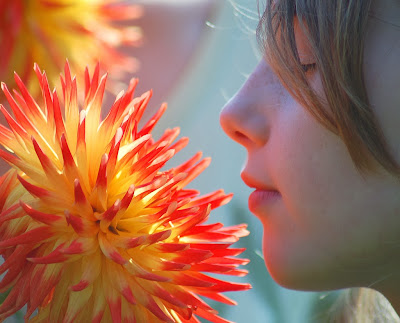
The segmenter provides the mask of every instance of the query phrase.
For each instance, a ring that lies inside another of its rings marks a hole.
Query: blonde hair
[[[290,93],[324,126],[341,137],[347,147],[352,159],[360,171],[373,171],[377,162],[382,165],[387,171],[400,175],[400,168],[389,151],[387,144],[369,103],[364,81],[363,67],[364,41],[372,0],[331,0],[327,1],[315,0],[266,0],[266,7],[257,29],[257,36],[261,47],[272,69]],[[296,16],[301,30],[305,34],[311,50],[314,55],[316,66],[321,76],[326,102],[322,100],[309,84],[299,59],[294,31],[294,22]]]

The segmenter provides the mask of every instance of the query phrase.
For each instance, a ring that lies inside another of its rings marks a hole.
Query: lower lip
[[[278,199],[282,196],[281,195],[278,191],[272,190],[256,190],[250,194],[248,201],[250,211],[257,214],[260,209],[264,209],[267,206],[272,205]]]

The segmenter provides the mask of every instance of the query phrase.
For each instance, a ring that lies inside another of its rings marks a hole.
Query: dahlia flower
[[[166,104],[139,130],[138,124],[151,96],[151,91],[134,99],[133,95],[137,80],[132,80],[126,92],[118,95],[107,116],[102,121],[100,113],[107,75],[100,77],[98,64],[92,77],[85,71],[85,97],[81,108],[77,99],[77,81],[71,77],[68,62],[65,66],[65,76],[61,78],[62,102],[56,91],[50,91],[46,75],[35,65],[34,69],[39,80],[43,98],[40,103],[34,100],[16,73],[15,80],[20,92],[15,91],[13,96],[5,84],[0,84],[15,117],[0,105],[10,128],[0,125],[0,143],[5,149],[0,154],[12,167],[0,180],[0,253],[5,261],[0,266],[0,274],[5,274],[0,283],[0,292],[10,291],[0,308],[0,321],[27,305],[26,320],[38,322],[199,322],[198,316],[214,322],[226,322],[202,297],[228,304],[236,303],[221,292],[247,290],[251,285],[232,282],[213,277],[209,273],[239,276],[245,275],[247,271],[237,268],[249,261],[235,257],[244,250],[230,246],[240,238],[247,235],[246,225],[224,227],[221,223],[205,224],[211,210],[228,202],[232,198],[221,190],[202,196],[195,190],[184,188],[210,163],[198,153],[186,162],[168,170],[162,170],[167,161],[187,144],[187,138],[176,139],[180,129],[168,129],[157,141],[152,138],[151,131],[166,109]]]
[[[36,85],[32,71],[32,66],[35,61],[46,70],[51,83],[58,80],[58,74],[64,65],[65,59],[69,59],[72,71],[78,72],[83,71],[87,64],[93,69],[99,59],[105,69],[111,72],[116,81],[121,77],[124,71],[131,71],[136,69],[137,61],[117,50],[120,45],[135,46],[140,45],[141,35],[138,27],[130,26],[132,20],[136,19],[142,15],[142,10],[140,6],[118,0],[14,0],[12,1],[0,1],[0,42],[2,46],[2,56],[0,62],[0,81],[6,82],[10,86],[13,82],[12,73],[16,71],[30,90],[34,91],[32,85]]]

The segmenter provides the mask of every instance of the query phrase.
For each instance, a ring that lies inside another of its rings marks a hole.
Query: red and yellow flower
[[[77,83],[66,63],[65,76],[61,78],[63,97],[59,98],[56,90],[51,91],[45,74],[35,65],[34,69],[40,82],[43,100],[39,103],[34,100],[19,77],[15,77],[19,90],[12,95],[5,84],[1,85],[14,116],[0,106],[10,128],[0,125],[0,144],[7,150],[0,150],[0,156],[13,167],[0,179],[0,253],[5,261],[0,266],[0,274],[4,274],[0,286],[0,292],[10,291],[0,308],[0,321],[27,305],[26,319],[39,322],[199,322],[197,316],[216,322],[226,322],[201,297],[205,297],[227,304],[235,304],[221,292],[247,290],[250,284],[235,283],[212,277],[208,273],[242,276],[247,272],[237,267],[249,261],[235,257],[244,250],[230,245],[247,234],[246,225],[226,227],[219,223],[205,224],[211,210],[228,202],[232,198],[221,190],[200,197],[197,191],[185,188],[209,163],[209,159],[202,159],[199,152],[182,165],[166,170],[161,170],[167,161],[187,144],[187,138],[176,139],[180,129],[169,129],[157,140],[152,139],[151,131],[166,109],[166,104],[139,130],[138,124],[151,96],[151,91],[133,99],[136,80],[132,80],[126,92],[118,95],[107,116],[101,120],[101,107],[107,76],[100,77],[98,65],[91,78],[86,70],[85,97],[81,108],[78,102]]]
[[[66,59],[70,62],[72,71],[82,72],[87,64],[92,69],[100,59],[104,68],[112,73],[113,77],[117,80],[127,71],[133,72],[138,64],[135,59],[117,49],[121,46],[138,46],[141,42],[141,33],[139,28],[132,25],[133,21],[142,15],[142,8],[138,5],[119,0],[17,0],[7,1],[1,0],[0,5],[0,42],[2,46],[2,51],[0,63],[0,80],[11,86],[13,82],[12,73],[16,71],[31,91],[36,83],[31,69],[34,62],[45,68],[51,83],[57,81],[59,72],[62,68]]]

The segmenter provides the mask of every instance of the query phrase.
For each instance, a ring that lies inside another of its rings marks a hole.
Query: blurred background
[[[181,136],[190,137],[189,145],[179,153],[167,167],[180,164],[199,151],[212,158],[212,164],[188,187],[197,189],[203,194],[220,189],[234,193],[234,197],[230,203],[213,211],[209,222],[221,222],[227,226],[247,222],[250,234],[233,246],[247,248],[241,257],[251,259],[245,267],[250,273],[242,278],[231,277],[235,281],[253,284],[253,289],[244,292],[228,293],[229,297],[238,302],[237,306],[213,304],[223,318],[240,323],[260,323],[323,322],[319,315],[336,299],[338,293],[316,293],[292,291],[280,287],[270,277],[265,267],[261,249],[262,225],[247,209],[247,200],[250,190],[240,179],[240,171],[247,155],[244,149],[229,139],[219,126],[219,114],[222,108],[240,87],[257,63],[261,56],[256,42],[255,31],[259,15],[256,0],[140,0],[131,2],[141,5],[142,11],[132,21],[128,19],[121,24],[127,26],[131,24],[141,28],[140,46],[126,46],[122,48],[122,53],[135,58],[135,64],[125,70],[124,76],[113,84],[112,93],[125,88],[131,76],[140,78],[136,96],[152,88],[154,94],[144,120],[156,111],[162,102],[168,102],[168,109],[152,133],[157,138],[166,128],[181,127]],[[5,320],[10,323],[22,320],[22,314]],[[105,108],[113,102],[114,94],[108,93]]]

